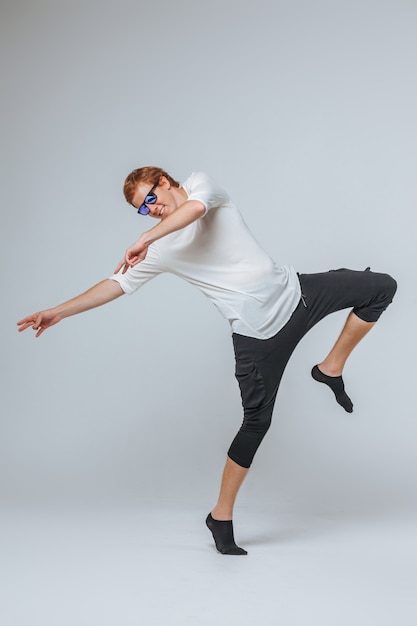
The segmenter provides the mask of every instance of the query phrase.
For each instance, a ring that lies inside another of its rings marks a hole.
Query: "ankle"
[[[337,377],[342,376],[343,371],[343,367],[337,366],[333,364],[328,364],[325,362],[321,363],[320,362],[317,366],[322,373],[328,376],[333,377]]]
[[[321,371],[321,370],[317,365],[312,368],[311,372],[312,378],[318,382],[326,384],[333,392],[338,403],[350,414],[353,410],[353,403],[346,393],[344,383],[342,376],[333,376]]]
[[[246,555],[247,551],[236,545],[234,538],[233,523],[231,520],[220,521],[213,518],[212,514],[209,514],[206,519],[206,524],[213,536],[217,550],[222,554],[235,555]]]
[[[212,511],[211,512],[212,518],[218,521],[227,521],[232,520],[233,516],[233,510],[229,508],[223,507],[216,505]]]

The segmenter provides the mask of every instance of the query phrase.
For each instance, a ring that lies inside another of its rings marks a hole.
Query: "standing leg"
[[[236,361],[236,377],[239,383],[244,413],[243,423],[229,449],[217,503],[205,521],[213,534],[217,549],[224,554],[247,554],[234,543],[232,519],[235,500],[242,483],[248,472],[257,450],[270,426],[275,400],[284,370],[295,347],[306,331],[308,316],[306,310],[301,301],[286,326],[270,339],[262,340],[241,336],[233,336]]]
[[[238,492],[250,468],[241,467],[229,457],[227,457],[226,463],[224,468],[219,496],[217,503],[212,512],[213,517],[217,520],[228,520],[232,519],[235,500]]]
[[[249,470],[237,464],[229,457],[227,457],[222,479],[220,492],[217,504],[207,518],[206,523],[213,535],[217,550],[223,554],[242,555],[248,554],[245,550],[235,545],[232,520],[234,504],[237,494],[244,479]]]
[[[343,329],[333,348],[324,360],[313,368],[312,373],[313,378],[319,382],[325,383],[331,388],[335,395],[337,402],[348,412],[353,412],[353,405],[349,397],[344,390],[344,384],[342,376],[343,369],[347,359],[353,350],[365,335],[369,332],[376,322],[367,322],[359,318],[354,312],[350,312]]]

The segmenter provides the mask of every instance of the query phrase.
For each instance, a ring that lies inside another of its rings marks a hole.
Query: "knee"
[[[241,431],[255,435],[263,438],[271,426],[272,416],[272,407],[266,407],[262,410],[245,410],[243,424],[242,422]]]
[[[397,289],[397,282],[389,274],[368,272],[367,271],[369,292],[369,299],[365,306],[352,309],[359,318],[367,322],[376,322],[392,301]]]
[[[397,288],[397,282],[393,277],[388,274],[380,274],[380,285],[381,293],[383,293],[385,297],[387,304],[391,303],[396,292]]]

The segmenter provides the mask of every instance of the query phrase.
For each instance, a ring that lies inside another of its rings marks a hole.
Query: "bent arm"
[[[130,267],[134,266],[145,259],[149,245],[169,234],[184,228],[198,219],[202,217],[205,213],[205,207],[203,203],[197,200],[187,200],[181,205],[174,212],[149,230],[144,232],[137,241],[128,248],[124,257],[119,263],[114,273],[118,273],[123,266],[123,274]]]
[[[37,330],[36,337],[38,337],[48,328],[65,318],[100,306],[117,298],[124,293],[119,283],[110,279],[105,279],[89,289],[85,292],[53,308],[39,312],[33,314],[24,318],[17,323],[19,332],[31,327],[35,330]]]
[[[197,200],[187,200],[176,209],[173,213],[153,227],[148,231],[144,232],[141,237],[147,246],[170,233],[182,229],[203,216],[205,212],[205,207],[203,203]]]

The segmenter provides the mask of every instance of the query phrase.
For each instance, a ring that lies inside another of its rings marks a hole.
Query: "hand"
[[[133,267],[145,259],[148,250],[149,244],[143,242],[142,236],[141,238],[129,247],[126,251],[124,258],[121,259],[114,271],[115,274],[119,272],[123,268],[122,272],[123,274],[131,267]]]
[[[45,311],[44,311],[33,314],[21,320],[16,324],[19,326],[18,331],[20,332],[27,329],[28,327],[32,327],[33,329],[38,331],[34,337],[39,337],[46,329],[58,323],[62,318],[56,311],[55,309],[50,309]]]

